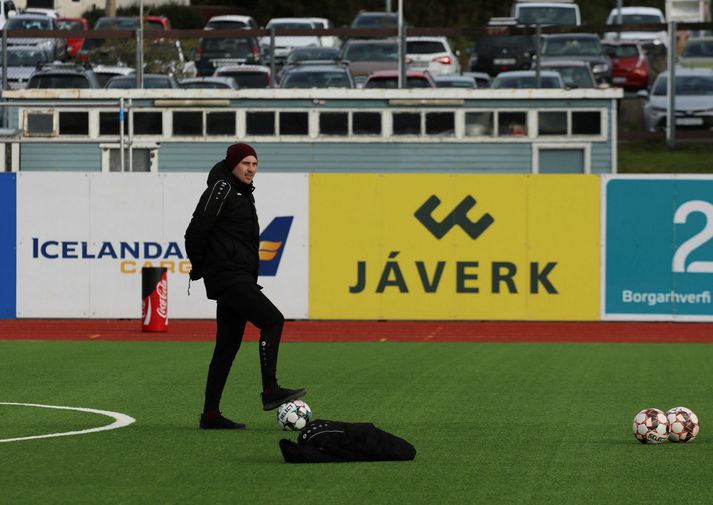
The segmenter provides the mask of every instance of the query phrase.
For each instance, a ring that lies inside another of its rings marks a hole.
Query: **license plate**
[[[494,64],[497,65],[511,65],[516,63],[516,60],[513,58],[498,58],[494,59]]]
[[[702,125],[703,123],[703,118],[677,118],[676,121],[676,125],[689,126],[695,126]]]
[[[613,77],[613,82],[616,83],[625,83],[627,80],[627,78],[625,77]]]

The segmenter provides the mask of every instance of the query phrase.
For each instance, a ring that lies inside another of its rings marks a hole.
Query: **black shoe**
[[[277,386],[266,392],[261,393],[261,397],[264,411],[272,410],[278,407],[282,404],[303,397],[307,392],[305,388],[292,389],[288,389]]]
[[[224,417],[219,413],[218,416],[211,419],[204,417],[204,415],[201,415],[199,427],[202,429],[230,429],[239,430],[246,429],[246,425],[241,423],[237,423]]]

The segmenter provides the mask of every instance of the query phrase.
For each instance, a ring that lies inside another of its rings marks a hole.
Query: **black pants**
[[[232,364],[241,344],[247,320],[260,329],[259,351],[263,389],[277,386],[276,368],[279,344],[284,322],[284,316],[262,292],[257,284],[251,283],[235,284],[217,298],[217,330],[215,347],[209,368],[205,394],[204,411],[218,410],[220,401]]]

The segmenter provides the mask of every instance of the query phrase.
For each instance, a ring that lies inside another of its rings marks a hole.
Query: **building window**
[[[381,116],[380,112],[354,112],[352,115],[352,133],[355,135],[381,135],[382,131]]]
[[[99,117],[99,135],[115,136],[120,136],[119,127],[120,122],[119,119],[119,111],[114,111],[112,112],[100,112]],[[128,121],[124,120],[124,134],[128,136]]]
[[[308,136],[308,112],[280,112],[280,135],[297,135]]]
[[[601,135],[601,111],[572,111],[572,135]]]
[[[89,114],[86,112],[59,112],[59,135],[88,135],[89,131]]]
[[[393,135],[421,135],[421,117],[419,113],[393,113]]]
[[[173,111],[173,135],[182,136],[203,136],[203,113],[200,111]]]
[[[432,112],[430,113],[426,113],[426,134],[431,135],[455,135],[455,116],[453,112]]]
[[[248,112],[246,115],[246,133],[249,135],[275,135],[275,112]]]
[[[206,115],[206,131],[208,135],[229,135],[234,136],[236,131],[235,116],[235,112],[208,112]]]
[[[492,136],[494,131],[494,112],[466,112],[465,117],[465,133],[469,136]]]
[[[134,135],[163,135],[162,120],[162,112],[133,112],[133,127]]]
[[[499,112],[498,119],[498,134],[501,136],[527,136],[528,132],[527,127],[527,112]]]
[[[566,111],[542,111],[538,113],[538,135],[567,135],[567,115]]]
[[[327,135],[337,135],[344,136],[348,135],[348,113],[344,112],[321,112],[319,118],[319,128],[320,134]]]

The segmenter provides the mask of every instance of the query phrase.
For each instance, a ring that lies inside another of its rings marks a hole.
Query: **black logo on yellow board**
[[[494,219],[490,214],[486,213],[479,219],[474,222],[467,217],[467,213],[476,205],[476,201],[473,197],[469,195],[462,200],[441,222],[436,221],[432,215],[433,211],[440,205],[441,201],[437,196],[433,195],[426,200],[426,201],[414,214],[421,224],[439,240],[444,236],[455,226],[460,226],[468,235],[473,240],[477,239],[490,225],[494,223]]]

